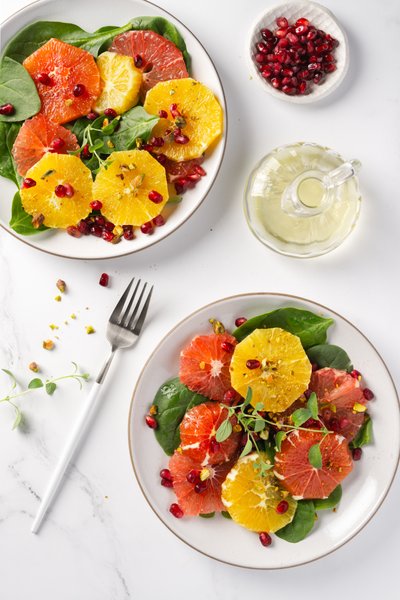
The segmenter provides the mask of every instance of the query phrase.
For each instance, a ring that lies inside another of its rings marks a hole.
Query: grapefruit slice
[[[85,115],[90,111],[92,105],[100,93],[100,75],[93,56],[88,52],[57,39],[52,38],[32,54],[26,58],[23,64],[35,82],[42,103],[41,112],[55,123],[65,123]]]
[[[26,176],[36,183],[30,187],[23,187],[20,191],[23,207],[28,214],[35,215],[43,215],[45,226],[53,228],[66,228],[71,225],[75,225],[82,219],[86,218],[91,211],[90,204],[92,200],[92,177],[91,172],[78,157],[71,155],[47,153],[27,172]],[[69,195],[59,196],[56,192],[57,186],[63,186]]]
[[[194,516],[201,514],[206,514],[224,510],[224,506],[221,500],[221,486],[227,474],[230,470],[232,466],[232,462],[227,462],[217,465],[202,465],[188,456],[176,450],[169,462],[169,469],[171,473],[173,481],[173,488],[179,504],[185,515]],[[196,487],[199,483],[201,486],[201,491]]]
[[[327,428],[341,434],[349,441],[353,439],[364,422],[365,414],[362,408],[367,405],[367,400],[364,398],[363,391],[358,380],[345,371],[329,368],[324,368],[313,372],[309,389],[317,394],[321,417]]]
[[[223,128],[223,111],[213,92],[203,84],[190,78],[167,81],[159,83],[146,94],[144,107],[147,112],[154,115],[164,114],[168,116],[160,119],[153,131],[154,136],[163,138],[165,142],[163,146],[153,150],[161,152],[171,159],[177,161],[184,161],[201,157],[210,145],[221,135]]]
[[[116,225],[130,225],[139,226],[151,220],[160,214],[169,197],[165,170],[156,159],[151,156],[147,151],[142,150],[114,151],[101,168],[96,177],[93,189],[94,197],[102,202],[102,214],[110,221]],[[159,196],[155,195],[157,203],[149,198],[155,196],[151,192],[156,192]]]
[[[241,396],[245,397],[249,386],[252,390],[252,402],[253,406],[260,402],[264,403],[264,410],[274,412],[283,412],[308,389],[311,373],[311,365],[298,337],[280,328],[270,328],[268,329],[256,329],[236,346],[230,366],[232,386]]]
[[[331,493],[352,470],[352,457],[347,442],[343,436],[336,434],[329,434],[325,436],[321,433],[301,430],[295,430],[290,433],[282,443],[280,452],[276,452],[274,472],[284,488],[297,500],[303,499],[324,498],[328,497]],[[318,469],[312,466],[309,461],[308,455],[311,445],[320,444],[322,459],[322,467]]]
[[[280,529],[292,521],[296,510],[297,502],[283,489],[271,470],[267,471],[262,477],[256,467],[257,463],[260,459],[260,454],[253,453],[239,459],[228,474],[222,486],[222,502],[234,521],[247,529],[257,532],[274,532]],[[287,502],[287,510],[281,513],[277,507],[283,500]],[[263,460],[269,462],[267,457],[263,455]]]
[[[147,91],[161,81],[188,77],[188,74],[182,53],[173,43],[162,36],[152,31],[142,30],[126,32],[117,36],[110,47],[108,51],[129,56],[135,60],[135,66],[143,72],[142,97],[144,97]]]
[[[131,57],[109,52],[103,52],[97,59],[96,63],[100,73],[101,81],[101,93],[94,106],[95,111],[102,113],[108,108],[113,108],[117,113],[122,114],[137,104],[139,99],[139,92],[142,81],[142,76],[140,71],[135,68],[134,61]]]
[[[224,394],[231,386],[229,367],[232,356],[237,340],[228,334],[215,334],[196,336],[187,347],[182,350],[180,356],[180,366],[179,375],[181,382],[185,384],[190,390],[200,393],[210,399],[217,401],[223,401]]]
[[[16,138],[12,149],[12,153],[19,175],[24,176],[31,167],[39,161],[46,152],[53,152],[61,154],[65,154],[70,151],[76,151],[79,147],[76,136],[70,131],[64,127],[56,124],[47,119],[43,114],[39,114],[24,122]]]
[[[184,454],[194,460],[204,465],[208,464],[212,465],[228,461],[232,458],[237,450],[241,436],[241,431],[236,431],[233,429],[231,435],[224,441],[220,443],[216,442],[215,436],[219,426],[227,417],[228,412],[226,408],[221,407],[219,404],[210,402],[198,405],[189,410],[185,415],[180,425],[180,430],[181,448]],[[235,417],[230,418],[231,423],[233,427],[237,422]]]

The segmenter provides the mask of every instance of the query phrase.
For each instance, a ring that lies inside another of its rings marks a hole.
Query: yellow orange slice
[[[96,63],[100,73],[101,81],[101,92],[94,106],[94,110],[101,113],[108,108],[112,108],[119,114],[124,113],[138,103],[140,87],[142,82],[142,73],[135,67],[133,58],[129,56],[125,56],[111,52],[103,52],[97,59]]]

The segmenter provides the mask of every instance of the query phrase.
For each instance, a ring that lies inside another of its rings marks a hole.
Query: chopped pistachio
[[[61,302],[61,298],[62,299],[60,295],[56,295],[58,296],[55,296],[54,300],[57,302]]]
[[[89,325],[90,326],[86,326],[86,332],[87,334],[91,334],[95,333],[95,328],[94,330],[93,326]]]
[[[149,413],[149,414],[153,416],[157,414],[158,413],[158,409],[156,405],[153,404],[150,408]]]
[[[66,99],[65,101],[65,105],[68,107],[72,105],[74,101],[72,100],[74,99]]]
[[[61,293],[65,293],[66,289],[66,282],[60,279],[56,282],[56,287],[58,288]]]
[[[77,318],[75,313],[72,313],[70,316],[71,319],[74,320]]]
[[[39,229],[43,224],[45,219],[44,215],[40,213],[35,213],[32,218],[32,225],[35,229]]]
[[[48,339],[46,340],[44,340],[42,344],[43,348],[47,350],[51,350],[53,349],[55,344],[54,343],[52,340]]]
[[[37,363],[35,362],[31,362],[29,365],[29,369],[34,372],[36,373],[39,372],[39,367]]]
[[[225,332],[225,328],[223,324],[219,321],[217,319],[211,318],[210,317],[209,321],[213,328],[214,333],[217,334],[222,334]]]

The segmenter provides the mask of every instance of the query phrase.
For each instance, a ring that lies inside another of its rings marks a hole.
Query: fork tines
[[[142,285],[141,279],[137,280],[132,292],[131,289],[136,277],[133,277],[129,283],[125,291],[122,295],[110,317],[110,322],[114,324],[130,330],[137,335],[139,334],[143,325],[148,309],[153,289],[153,285],[148,287],[147,281]],[[138,314],[136,322],[134,321]]]

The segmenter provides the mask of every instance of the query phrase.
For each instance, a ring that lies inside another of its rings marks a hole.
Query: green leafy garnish
[[[10,227],[19,234],[24,235],[33,235],[44,231],[48,229],[46,226],[42,225],[36,229],[32,223],[32,216],[27,213],[23,208],[19,191],[14,195],[12,206],[12,212],[10,222]]]
[[[313,467],[317,469],[321,469],[322,465],[322,456],[320,447],[320,443],[316,443],[310,447],[308,454],[308,458],[309,462]]]
[[[372,421],[368,413],[365,413],[365,419],[362,425],[354,439],[350,443],[350,448],[360,448],[365,445],[369,444],[373,442],[373,430]]]
[[[11,123],[25,120],[34,115],[40,110],[41,102],[34,82],[26,69],[18,62],[6,56],[0,61],[0,106],[9,103],[13,105],[14,111],[12,115],[0,115],[0,121]]]
[[[314,502],[310,500],[303,500],[298,501],[296,511],[293,520],[287,525],[281,529],[275,532],[278,537],[288,542],[295,543],[301,541],[309,534],[313,527],[315,522],[315,509]]]
[[[338,346],[330,344],[319,344],[307,349],[307,354],[310,361],[317,364],[319,368],[329,367],[350,372],[354,369],[352,363],[346,352]]]
[[[317,499],[313,500],[316,510],[321,510],[332,509],[336,507],[339,503],[341,499],[342,495],[342,488],[339,484],[331,493],[328,498],[322,499]]]

